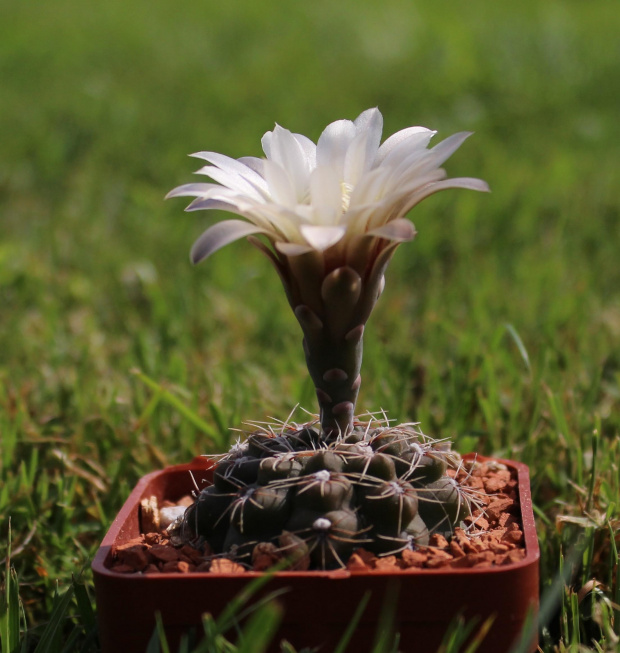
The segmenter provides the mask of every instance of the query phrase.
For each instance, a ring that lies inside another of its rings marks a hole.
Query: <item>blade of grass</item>
[[[215,422],[216,423],[222,438],[227,438],[230,432],[229,429],[230,424],[227,424],[221,409],[218,405],[213,402],[209,402],[209,409],[212,417]]]
[[[67,639],[63,643],[62,649],[58,649],[58,647],[54,645],[54,651],[60,651],[60,653],[75,653],[78,649],[79,645],[79,641],[81,637],[80,629],[74,628],[71,632]]]
[[[12,537],[11,524],[11,519],[9,516],[8,523],[7,548],[7,554],[5,560],[6,569],[5,576],[5,590],[0,607],[0,641],[9,653],[16,651],[19,644],[19,595],[17,575],[11,565],[11,541]]]
[[[583,463],[582,448],[569,426],[561,400],[550,388],[545,387],[551,413],[553,417],[554,424],[559,436],[564,438],[568,445],[566,449],[566,453],[569,460],[575,467],[573,480],[581,487],[583,486]]]
[[[221,634],[215,621],[211,614],[204,614],[202,620],[205,637],[200,642],[192,653],[236,653],[236,647],[225,639],[225,637]]]
[[[453,618],[443,638],[437,653],[458,653],[462,646],[469,636],[477,622],[477,619],[471,619],[467,622],[462,615],[460,614]]]
[[[610,578],[613,580],[609,584],[612,589],[613,602],[614,606],[614,631],[616,635],[620,635],[620,563],[618,549],[615,540],[616,532],[612,523],[608,520],[608,526],[610,533]],[[614,506],[610,506],[609,515],[613,514]],[[615,578],[613,578],[613,571],[615,568]]]
[[[170,653],[170,652],[165,632],[162,616],[158,610],[155,614],[155,627],[147,646],[146,653]]]
[[[5,578],[5,594],[2,601],[2,618],[0,624],[0,642],[2,645],[2,650],[6,650],[9,653],[17,652],[19,647],[20,635],[20,612],[18,582],[18,578],[14,568],[8,566]]]
[[[601,426],[599,417],[597,417],[597,425],[593,432],[592,439],[592,464],[590,473],[590,477],[588,489],[588,497],[586,506],[586,510],[590,511],[593,505],[597,468],[597,456],[599,447],[600,439],[599,435]]]
[[[486,619],[480,627],[471,643],[467,647],[463,653],[475,653],[480,645],[484,642],[483,641],[491,628],[496,617],[495,615],[492,615]]]
[[[163,390],[159,390],[154,392],[153,396],[151,398],[140,414],[133,428],[137,430],[147,423],[150,417],[153,413],[159,404],[163,396]]]
[[[363,614],[370,599],[371,595],[371,591],[366,591],[358,605],[354,614],[336,648],[333,653],[345,653],[346,649],[355,630]]]
[[[596,528],[592,527],[587,527],[584,532],[584,541],[586,544],[582,559],[582,571],[581,584],[584,585],[589,581],[592,575],[592,565],[594,554]]]
[[[279,597],[288,592],[288,588],[281,588],[280,590],[275,590],[260,598],[255,602],[248,606],[244,609],[239,611],[239,613],[235,616],[235,620],[239,622],[243,620],[258,609],[262,608],[266,604],[275,600]]]
[[[52,611],[49,620],[35,649],[34,653],[54,653],[54,648],[56,643],[56,639],[59,635],[65,622],[74,592],[72,584],[62,595],[58,595],[57,590],[54,599]]]
[[[580,616],[578,596],[576,592],[571,591],[569,595],[569,600],[571,623],[571,644],[581,644],[580,629]]]
[[[166,636],[162,617],[161,613],[157,612],[155,616],[156,620],[156,630],[158,637],[159,643],[161,647],[161,653],[170,653],[170,651],[167,640]]]
[[[96,618],[90,597],[86,588],[85,584],[74,578],[73,581],[73,586],[77,607],[81,622],[86,630],[89,631],[96,628]]]
[[[216,446],[222,448],[225,444],[224,439],[220,433],[205,421],[171,392],[139,370],[133,370],[134,375],[138,377],[146,386],[161,396],[161,400],[165,401],[175,409],[197,428],[203,432],[213,441]]]
[[[269,572],[255,579],[245,587],[233,599],[219,616],[216,621],[220,633],[224,633],[238,621],[238,614],[242,607],[265,585],[270,581],[274,573],[283,568],[288,564],[288,560],[283,560],[269,570]]]
[[[244,626],[238,647],[238,653],[263,653],[268,647],[276,632],[283,615],[283,610],[280,605],[272,601],[255,612]]]
[[[529,373],[531,374],[531,368],[529,356],[521,338],[513,325],[507,322],[504,326],[515,343]]]
[[[397,650],[398,635],[394,634],[394,621],[399,591],[399,584],[392,580],[387,587],[381,612],[378,622],[372,649],[372,653],[386,653]]]
[[[529,653],[531,650],[532,641],[534,640],[538,627],[537,620],[533,609],[530,609],[527,615],[520,634],[513,643],[510,649],[510,653]]]

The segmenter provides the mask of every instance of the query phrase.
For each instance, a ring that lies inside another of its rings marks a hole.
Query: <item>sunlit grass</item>
[[[0,542],[2,559],[12,518],[12,555],[24,611],[19,625],[35,643],[62,595],[79,573],[90,587],[88,563],[106,529],[136,480],[147,471],[217,449],[245,419],[284,418],[296,403],[315,409],[296,324],[269,263],[243,242],[227,248],[195,270],[188,264],[188,247],[214,216],[183,213],[181,203],[162,199],[196,167],[185,155],[204,148],[238,156],[260,154],[260,136],[275,123],[315,137],[326,123],[379,105],[389,133],[416,123],[439,129],[439,137],[464,129],[477,132],[447,165],[451,176],[466,174],[487,179],[493,191],[488,197],[459,190],[431,198],[415,210],[417,241],[400,248],[389,271],[387,287],[368,325],[359,411],[385,409],[395,418],[420,420],[428,435],[454,438],[458,449],[512,457],[530,464],[542,554],[542,593],[549,606],[543,641],[546,652],[589,643],[593,625],[580,618],[575,591],[593,577],[618,604],[620,372],[620,219],[618,193],[620,58],[617,45],[620,17],[613,2],[523,2],[511,7],[475,0],[462,9],[451,3],[401,0],[292,3],[279,0],[218,3],[113,0],[99,3],[8,2],[0,21],[0,134]],[[599,649],[613,651],[609,612],[602,611]],[[584,545],[578,560],[554,590],[561,565]],[[77,621],[89,620],[80,588],[72,602]],[[88,623],[75,636],[87,640]]]

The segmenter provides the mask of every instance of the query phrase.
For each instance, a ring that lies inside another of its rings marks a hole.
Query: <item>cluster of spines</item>
[[[414,424],[391,426],[373,420],[357,423],[349,435],[323,438],[315,422],[299,425],[286,423],[276,430],[270,425],[258,429],[220,458],[214,469],[212,485],[201,491],[185,515],[182,532],[185,539],[198,544],[207,543],[213,554],[230,557],[250,565],[253,548],[260,543],[270,543],[291,560],[307,559],[313,569],[328,569],[344,566],[355,548],[362,547],[378,555],[387,555],[426,545],[432,531],[448,535],[472,509],[477,497],[446,471],[458,467],[460,460],[445,441],[435,441],[423,435]]]

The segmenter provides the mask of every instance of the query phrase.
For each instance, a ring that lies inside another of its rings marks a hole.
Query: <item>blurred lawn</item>
[[[181,201],[162,202],[168,189],[188,181],[196,165],[185,155],[204,148],[233,156],[260,155],[260,137],[277,123],[316,139],[327,123],[377,105],[384,113],[386,135],[415,123],[438,129],[440,138],[464,129],[477,132],[446,166],[450,174],[483,177],[493,188],[490,197],[458,190],[435,196],[414,210],[419,238],[400,249],[389,271],[387,288],[367,331],[360,410],[384,408],[401,420],[419,419],[428,434],[454,438],[461,449],[515,456],[532,466],[548,583],[558,559],[552,520],[558,512],[581,514],[578,503],[592,462],[591,436],[598,424],[601,437],[597,505],[602,514],[619,500],[617,459],[620,422],[620,206],[618,164],[620,157],[620,12],[615,1],[524,1],[509,9],[484,0],[460,3],[403,0],[296,3],[272,0],[217,3],[114,0],[96,4],[65,0],[6,0],[0,12],[0,512],[4,516],[0,539],[5,542],[11,514],[15,547],[33,535],[13,561],[27,587],[22,591],[31,626],[43,618],[33,604],[59,580],[62,587],[85,564],[135,478],[157,465],[184,461],[213,447],[208,437],[164,402],[148,405],[154,394],[129,372],[136,367],[169,388],[218,432],[270,414],[284,418],[297,401],[314,410],[297,327],[269,264],[246,243],[235,243],[195,270],[187,262],[191,242],[217,215],[183,213]]]

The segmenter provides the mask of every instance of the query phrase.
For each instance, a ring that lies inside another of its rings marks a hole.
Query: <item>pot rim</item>
[[[285,578],[322,578],[336,580],[364,576],[381,577],[434,576],[494,574],[511,573],[523,567],[528,567],[540,559],[540,551],[535,526],[531,496],[529,468],[523,463],[501,458],[482,456],[475,454],[465,454],[462,459],[469,460],[475,459],[481,462],[495,461],[517,471],[520,516],[525,548],[525,557],[519,561],[500,566],[486,567],[482,569],[445,567],[430,569],[423,568],[353,571],[345,569],[322,571],[289,571],[271,572],[274,577]],[[193,579],[206,578],[213,579],[244,578],[248,580],[264,576],[270,572],[247,571],[242,574],[228,573],[196,572],[185,574],[166,572],[151,575],[118,573],[111,570],[105,564],[112,551],[114,545],[123,538],[122,532],[150,484],[160,476],[186,471],[191,473],[206,471],[214,466],[214,460],[207,456],[199,456],[189,463],[171,466],[147,474],[139,480],[109,528],[92,562],[92,569],[95,574],[112,578],[149,583],[155,583],[158,579],[183,578]]]

